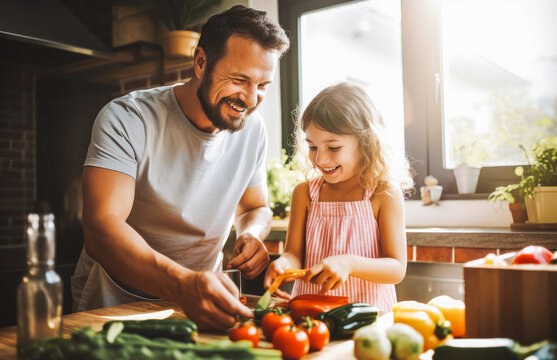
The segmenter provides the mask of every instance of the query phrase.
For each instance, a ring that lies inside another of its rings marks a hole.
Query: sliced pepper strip
[[[284,271],[284,273],[276,277],[267,291],[271,294],[272,294],[279,288],[282,283],[283,280],[287,278],[300,278],[304,277],[307,272],[307,269],[288,269]]]

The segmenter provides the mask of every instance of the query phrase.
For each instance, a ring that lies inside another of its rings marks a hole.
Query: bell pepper
[[[331,339],[344,339],[352,337],[352,336],[356,330],[364,326],[372,324],[377,319],[378,313],[377,308],[365,303],[351,303],[344,305],[322,313],[316,316],[315,319],[325,322],[331,334]]]
[[[311,294],[305,294],[294,297],[289,303],[288,306],[291,311],[291,315],[294,320],[302,319],[306,316],[314,317],[319,314],[349,303],[349,298],[344,296],[317,295]]]
[[[456,299],[446,295],[441,295],[443,296],[438,296],[430,300],[427,304],[435,306],[440,309],[445,318],[451,323],[451,327],[453,336],[458,337],[465,337],[465,305],[463,301]]]
[[[417,332],[421,334],[424,339],[424,350],[434,349],[443,341],[451,337],[452,339],[450,322],[446,320],[440,310],[435,306],[413,301],[404,301],[398,303],[393,307],[394,317],[394,323],[404,323],[414,328]]]
[[[422,311],[426,312],[432,319],[435,323],[444,322],[446,319],[440,309],[431,305],[415,301],[401,301],[396,303],[393,307],[393,313],[401,310]]]
[[[549,264],[552,254],[549,250],[542,246],[531,245],[526,247],[519,251],[512,264]]]

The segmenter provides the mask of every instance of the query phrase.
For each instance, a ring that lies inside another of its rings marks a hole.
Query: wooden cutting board
[[[70,314],[63,317],[63,336],[69,336],[74,329],[90,325],[96,331],[100,330],[105,322],[113,320],[149,319],[178,318],[185,318],[183,311],[174,303],[167,301],[140,301],[111,307],[92,310]],[[338,360],[338,359],[347,360],[355,359],[353,355],[353,340],[333,341],[320,351],[308,354],[304,359]],[[0,329],[0,359],[16,360],[17,328],[16,326]],[[217,339],[226,339],[227,335],[223,332],[199,332],[199,342],[205,342]],[[254,308],[259,296],[246,295],[248,300],[247,307]],[[377,320],[387,326],[392,322],[392,316],[382,316]],[[260,341],[259,347],[272,348],[272,343],[265,341]],[[281,300],[273,299],[273,303]]]
[[[508,337],[527,345],[537,341],[548,339],[557,339],[557,271],[557,265],[536,265],[532,264],[499,266],[483,265],[483,258],[464,264],[464,273],[466,313],[466,337]]]

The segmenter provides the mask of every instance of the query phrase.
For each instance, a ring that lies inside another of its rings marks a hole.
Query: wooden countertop
[[[170,317],[177,318],[185,318],[183,311],[174,303],[167,301],[141,301],[105,308],[97,309],[65,315],[63,319],[63,336],[69,336],[73,329],[80,328],[89,325],[96,331],[100,330],[105,322],[113,320],[142,319],[161,319]],[[353,340],[333,341],[321,351],[308,354],[304,359],[325,359],[337,360],[341,358],[345,360],[355,359],[353,355]],[[16,360],[17,328],[14,326],[0,329],[0,359]],[[203,342],[219,339],[226,339],[227,335],[223,332],[200,332],[198,341]],[[249,308],[254,308],[259,296],[247,295]],[[263,341],[263,336],[258,347],[272,348],[271,342]],[[392,322],[392,317],[385,316],[378,318],[386,325]]]

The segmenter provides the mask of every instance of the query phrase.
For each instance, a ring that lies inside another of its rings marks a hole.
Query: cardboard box
[[[479,337],[504,337],[514,339],[524,345],[546,339],[557,340],[557,265],[511,265],[513,257],[506,257],[506,266],[484,265],[484,259],[474,260],[464,265],[465,302],[466,306],[466,337],[472,338]]]

